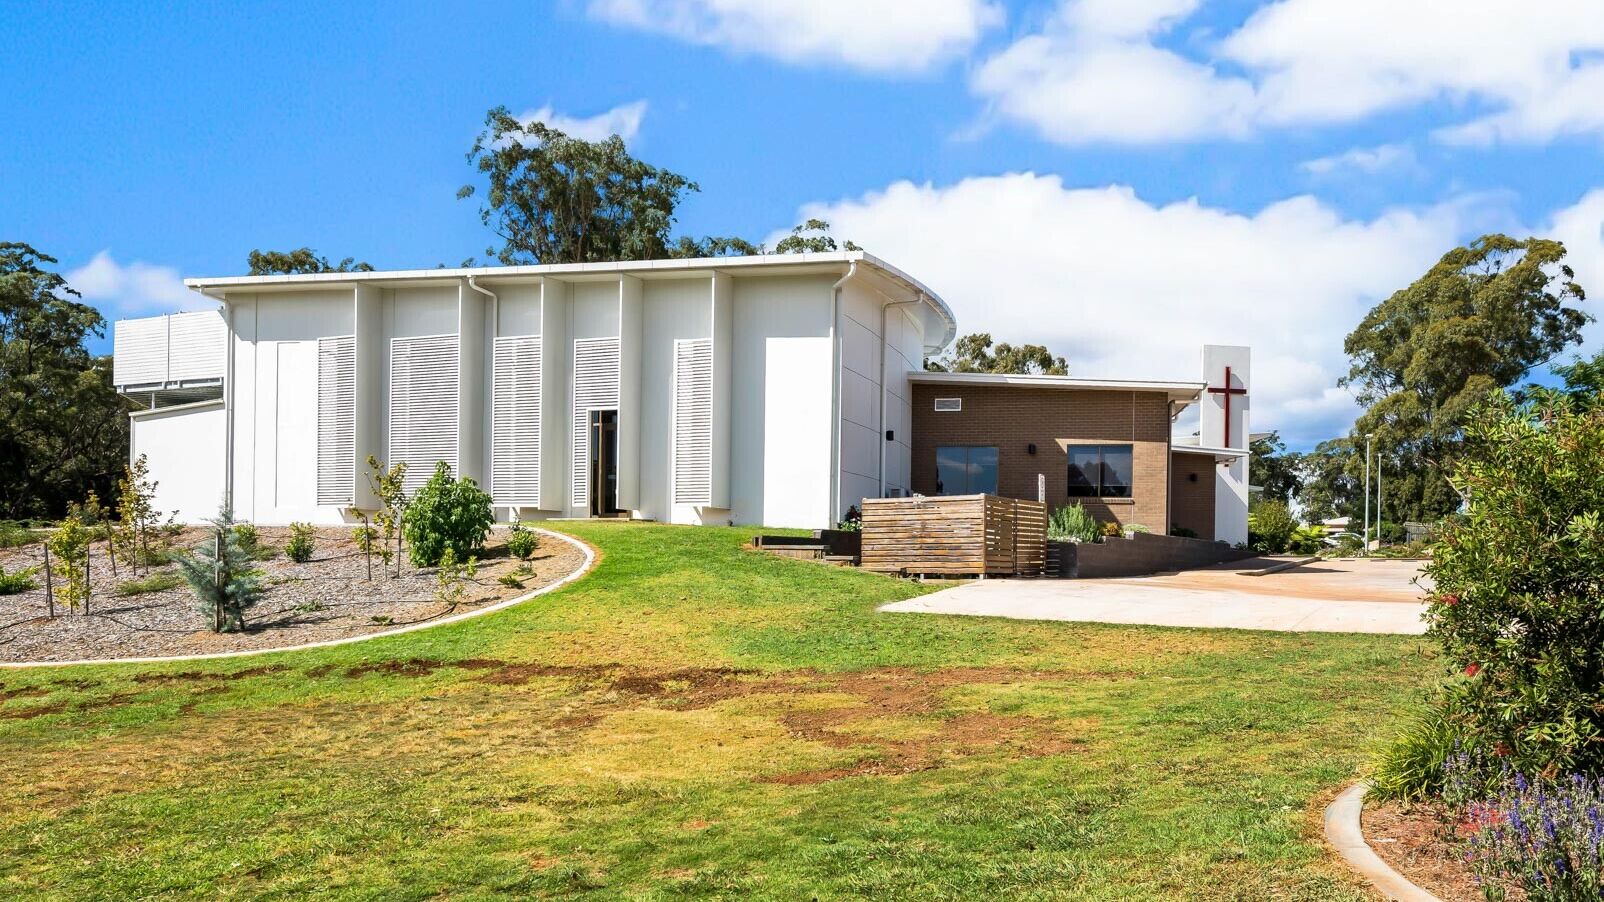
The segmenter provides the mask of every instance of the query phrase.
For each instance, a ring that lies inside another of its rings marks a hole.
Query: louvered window
[[[353,500],[355,473],[355,339],[351,336],[318,339],[317,483],[316,488],[317,503],[321,505],[350,505]]]
[[[674,498],[675,503],[705,505],[711,503],[712,479],[712,429],[713,347],[711,339],[675,341],[673,452]]]
[[[492,447],[492,494],[497,504],[533,506],[539,505],[542,389],[541,376],[541,340],[539,336],[496,337],[494,344],[494,365]]]
[[[580,339],[574,341],[574,377],[572,480],[572,504],[582,509],[589,506],[589,415],[592,410],[616,410],[619,404],[620,364],[619,355],[620,341],[616,338]]]
[[[389,463],[405,462],[408,468],[404,483],[405,490],[412,493],[423,486],[432,475],[438,462],[443,461],[457,474],[459,398],[458,339],[456,335],[392,339],[390,378]]]

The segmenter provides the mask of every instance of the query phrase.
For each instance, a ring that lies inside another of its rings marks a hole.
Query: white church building
[[[156,506],[190,523],[211,516],[226,496],[240,519],[266,524],[348,522],[376,506],[366,460],[407,463],[409,488],[421,486],[441,461],[488,489],[500,520],[618,516],[678,523],[829,527],[863,499],[921,492],[1003,492],[1025,483],[1024,469],[1065,469],[1065,475],[1029,479],[1033,498],[1047,481],[1065,488],[1050,504],[1085,498],[1116,520],[1169,518],[1199,501],[1175,485],[1175,459],[1207,464],[1209,507],[1229,511],[1207,537],[1246,539],[1247,349],[1230,349],[1234,392],[1219,395],[1211,382],[1154,382],[977,376],[949,389],[924,374],[923,361],[951,343],[958,328],[948,305],[919,281],[872,255],[857,251],[687,260],[191,279],[185,285],[217,301],[219,309],[120,321],[114,327],[114,383],[144,408],[132,414],[131,456],[145,455],[158,486]],[[935,445],[915,433],[963,393],[984,388],[1045,430],[1025,458],[1014,431],[988,417],[976,421],[982,431],[947,428],[971,417],[959,411],[926,432],[953,436]],[[1171,442],[1168,431],[1181,409],[1202,402],[1202,441],[1194,448]]]

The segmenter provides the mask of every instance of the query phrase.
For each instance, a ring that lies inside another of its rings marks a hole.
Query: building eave
[[[916,383],[943,385],[972,385],[1061,390],[1124,391],[1165,393],[1171,402],[1185,405],[1196,402],[1206,387],[1204,382],[1102,379],[1062,376],[915,371],[908,374],[909,381]]]
[[[219,300],[230,291],[273,291],[323,287],[335,288],[359,284],[441,284],[471,276],[488,287],[502,282],[535,281],[546,278],[568,281],[604,280],[629,275],[645,279],[692,277],[719,272],[734,274],[770,271],[779,274],[804,271],[837,272],[854,263],[870,268],[920,300],[926,311],[927,327],[926,354],[937,354],[956,337],[956,318],[944,300],[923,283],[894,266],[864,251],[831,252],[562,264],[471,267],[383,271],[189,278],[184,280],[185,286]]]

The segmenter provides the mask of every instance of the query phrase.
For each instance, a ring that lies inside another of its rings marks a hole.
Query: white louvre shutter
[[[711,338],[675,341],[673,452],[674,502],[682,504],[706,505],[711,503],[712,479],[712,429],[713,347]]]
[[[318,363],[317,504],[348,506],[353,501],[355,473],[355,339],[351,336],[318,339]]]
[[[541,380],[541,340],[539,336],[496,337],[494,344],[492,436],[492,495],[497,504],[532,506],[539,505],[542,385]]]
[[[454,335],[393,339],[391,344],[389,463],[405,462],[408,468],[404,483],[405,490],[412,493],[423,486],[432,475],[438,462],[443,461],[457,473],[459,398],[458,337]]]
[[[619,402],[620,365],[619,355],[620,341],[616,338],[574,340],[574,377],[572,480],[572,504],[577,508],[587,508],[589,503],[589,412],[594,409],[617,409]]]
[[[222,378],[224,374],[227,339],[226,325],[222,315],[216,311],[199,311],[170,315],[168,381],[184,381]]]

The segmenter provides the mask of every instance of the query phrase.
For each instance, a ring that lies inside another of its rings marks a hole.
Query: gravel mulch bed
[[[1401,805],[1395,801],[1378,805],[1366,803],[1362,815],[1362,827],[1364,838],[1374,851],[1395,870],[1417,885],[1447,902],[1483,902],[1485,896],[1465,858],[1466,845],[1463,841],[1452,838],[1440,808],[1430,804]],[[1509,902],[1520,902],[1526,898],[1520,887],[1507,887]]]
[[[88,614],[66,612],[58,602],[56,618],[47,617],[43,574],[35,574],[39,589],[0,597],[0,662],[50,661],[200,654],[276,648],[377,633],[469,611],[549,585],[583,566],[584,554],[568,542],[542,536],[519,587],[500,584],[498,577],[517,572],[524,563],[508,556],[504,530],[494,530],[461,602],[451,606],[436,599],[437,577],[433,568],[420,570],[403,563],[402,576],[385,575],[378,555],[373,557],[374,579],[367,580],[367,562],[348,528],[319,528],[313,558],[305,564],[293,563],[281,551],[290,534],[287,528],[260,527],[259,543],[277,553],[256,565],[264,572],[265,595],[246,615],[246,632],[213,634],[187,586],[121,597],[116,589],[132,577],[119,563],[120,578],[114,577],[102,542],[91,553],[92,594]],[[0,551],[0,566],[8,571],[42,564],[43,550],[38,543]],[[187,549],[210,537],[208,529],[188,529],[171,543],[174,548]],[[178,572],[175,565],[151,568],[151,573]]]

